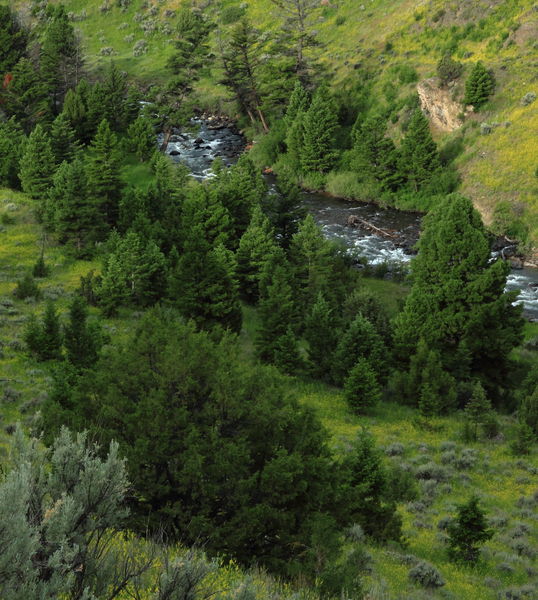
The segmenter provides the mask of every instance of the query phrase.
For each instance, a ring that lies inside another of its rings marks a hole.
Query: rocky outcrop
[[[451,95],[452,91],[450,87],[448,88],[440,87],[438,78],[432,78],[418,82],[417,89],[422,110],[425,112],[434,126],[443,131],[450,132],[459,128],[464,124],[461,118],[462,110],[461,104],[452,99]]]

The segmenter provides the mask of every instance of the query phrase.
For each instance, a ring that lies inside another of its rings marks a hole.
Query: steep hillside
[[[418,83],[435,75],[437,61],[448,49],[464,64],[467,75],[471,64],[481,59],[494,73],[497,83],[495,95],[480,113],[467,116],[461,128],[451,133],[433,121],[432,126],[440,142],[463,136],[465,150],[456,160],[463,178],[463,192],[471,196],[489,224],[492,220],[493,211],[498,201],[509,201],[515,216],[524,215],[533,243],[538,239],[538,189],[536,147],[536,134],[538,130],[538,102],[526,104],[522,100],[526,94],[538,94],[538,8],[532,0],[481,0],[470,3],[463,0],[365,0],[362,4],[352,0],[321,0],[313,16],[320,45],[315,51],[320,61],[334,77],[337,86],[350,88],[365,69],[373,73],[376,83],[374,88],[379,96],[391,94],[389,82],[395,82],[399,97],[414,93]],[[166,78],[165,62],[171,51],[180,0],[141,1],[66,0],[65,3],[81,33],[91,69],[113,58],[124,69],[144,82]],[[223,30],[245,13],[261,30],[279,30],[283,15],[271,0],[254,0],[243,3],[227,0],[195,2],[201,10],[209,12]],[[206,74],[199,86],[201,104],[220,107],[227,93],[218,83],[218,64]],[[17,8],[30,20],[31,2],[14,1]],[[462,84],[449,91],[458,104],[462,97]],[[409,78],[399,75],[402,65],[417,72]]]

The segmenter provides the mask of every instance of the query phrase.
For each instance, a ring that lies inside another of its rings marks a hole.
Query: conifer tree
[[[28,37],[27,32],[21,25],[18,20],[16,15],[8,5],[0,5],[0,77],[11,72],[16,63],[22,58],[25,52]]]
[[[301,192],[299,187],[293,180],[292,175],[285,169],[281,169],[276,182],[276,188],[278,193],[270,197],[271,202],[269,206],[269,217],[275,231],[276,238],[280,246],[287,250],[291,242],[293,235],[297,232],[299,225],[304,219],[306,215],[306,210],[301,201]]]
[[[464,102],[467,105],[471,105],[478,111],[487,101],[492,94],[495,88],[495,80],[492,72],[487,70],[479,60],[474,66],[466,82]]]
[[[69,323],[63,327],[63,337],[67,360],[77,368],[88,368],[93,366],[98,358],[101,342],[101,336],[97,327],[88,322],[88,310],[86,302],[82,297],[77,295],[72,300],[69,310]]]
[[[412,117],[407,131],[400,148],[400,170],[406,177],[410,186],[415,192],[420,190],[425,184],[429,182],[434,172],[440,167],[440,163],[437,148],[429,129],[429,122],[420,109],[416,109]]]
[[[53,303],[48,301],[42,318],[39,322],[33,314],[27,323],[24,336],[27,346],[31,353],[35,355],[38,360],[43,361],[60,359],[62,356],[62,339],[61,328],[59,318]]]
[[[86,98],[87,84],[85,80],[81,80],[78,86],[74,89],[69,89],[66,94],[63,106],[62,112],[75,132],[78,140],[84,143],[89,142],[90,133],[87,113]]]
[[[259,285],[264,267],[276,247],[273,231],[267,218],[263,213],[259,205],[254,210],[250,225],[242,236],[236,253],[237,269],[237,275],[241,293],[245,300],[251,303],[255,303],[259,296]]]
[[[296,309],[294,303],[292,289],[290,285],[288,272],[285,266],[277,263],[275,267],[269,263],[266,267],[266,271],[272,273],[268,276],[266,285],[262,287],[258,313],[260,320],[260,324],[256,339],[256,345],[259,357],[266,362],[274,362],[280,338],[287,334],[289,325],[295,323]],[[277,255],[274,255],[273,260],[278,261]]]
[[[96,241],[102,240],[107,227],[96,201],[90,194],[84,164],[79,158],[70,163],[63,163],[54,176],[53,184],[49,191],[44,219],[47,226],[57,234],[59,242],[66,245],[69,252],[80,258],[86,258],[92,255]]]
[[[333,357],[332,375],[336,384],[342,385],[353,367],[361,358],[367,358],[381,382],[386,375],[387,365],[387,352],[383,341],[371,323],[361,315],[357,315],[342,334]]]
[[[454,60],[449,52],[445,52],[437,64],[437,72],[441,85],[446,86],[450,82],[459,78],[462,72],[463,68],[462,64]]]
[[[412,263],[413,285],[403,310],[395,319],[395,336],[396,355],[403,365],[408,365],[410,357],[415,354],[419,340],[423,338],[428,348],[439,352],[443,369],[460,381],[477,378],[485,383],[488,395],[492,398],[501,390],[506,388],[510,369],[509,353],[521,340],[522,331],[521,306],[513,306],[516,294],[504,291],[509,266],[500,260],[491,261],[489,242],[480,217],[468,199],[458,195],[451,195],[427,216],[419,243],[419,253]]]
[[[21,185],[19,178],[20,160],[25,148],[26,139],[22,130],[13,116],[11,119],[0,123],[0,186],[19,189]]]
[[[377,379],[375,371],[371,367],[370,362],[367,358],[361,357],[353,367],[346,378],[344,384],[344,397],[350,408],[354,413],[361,414],[366,412],[380,401],[381,397],[381,389]]]
[[[117,139],[106,120],[102,120],[99,126],[95,137],[90,147],[91,154],[88,160],[87,171],[90,194],[94,197],[98,204],[104,219],[110,226],[114,226],[118,218],[119,205],[123,184],[120,177],[121,157],[119,152]]]
[[[337,152],[334,145],[335,133],[338,123],[335,107],[326,88],[320,88],[314,95],[310,106],[304,115],[303,124],[304,129],[303,142],[300,159],[302,168],[305,173],[326,173],[333,167],[337,158]]]
[[[287,130],[285,138],[287,153],[287,162],[292,174],[296,177],[301,174],[303,169],[302,164],[302,156],[304,147],[305,131],[305,113],[301,111],[295,116],[295,118]]]
[[[286,333],[275,340],[273,356],[273,362],[278,369],[287,374],[294,375],[298,373],[303,365],[297,338],[290,325],[288,325]]]
[[[71,126],[68,118],[64,112],[61,112],[52,123],[51,132],[51,145],[55,160],[57,165],[61,165],[62,161],[70,162],[74,159],[76,154],[80,147],[77,141],[75,131]]]
[[[296,80],[293,90],[288,103],[284,117],[284,121],[288,130],[293,124],[300,113],[304,113],[308,110],[311,100],[310,94],[303,86],[300,80]]]
[[[533,393],[527,396],[522,399],[518,411],[518,415],[521,421],[531,428],[534,436],[538,438],[538,388],[536,388]]]
[[[330,380],[330,374],[332,363],[332,356],[337,344],[339,333],[336,326],[337,322],[330,304],[326,301],[321,291],[305,319],[304,337],[308,344],[308,349],[309,369],[314,377],[326,380]]]
[[[141,162],[146,161],[153,155],[156,148],[156,135],[152,124],[150,120],[144,116],[140,116],[128,126],[127,134],[129,141],[129,149],[134,152]]]
[[[25,150],[20,162],[19,178],[20,178],[23,190],[34,199],[44,199],[48,190],[51,185],[55,169],[55,162],[49,137],[44,130],[41,125],[38,124],[31,133],[28,139]]]
[[[103,97],[105,101],[101,106],[101,117],[107,120],[112,130],[118,133],[124,131],[126,124],[126,107],[127,89],[126,76],[118,68],[115,62],[111,60],[106,70],[102,85]]]
[[[447,527],[449,550],[448,548],[449,557],[456,562],[461,562],[469,564],[474,564],[478,561],[480,553],[480,546],[493,537],[493,531],[487,528],[487,523],[484,511],[478,506],[478,498],[472,497],[469,502],[458,507],[458,513],[456,519]]]
[[[474,440],[476,440],[478,436],[478,426],[483,423],[492,410],[490,401],[487,397],[483,387],[481,383],[478,381],[474,383],[471,397],[465,408],[465,412],[468,419],[472,426],[472,435]]]

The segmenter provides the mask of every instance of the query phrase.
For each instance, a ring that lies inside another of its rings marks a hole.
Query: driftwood
[[[350,215],[347,220],[347,225],[353,227],[360,228],[365,230],[370,231],[378,235],[391,239],[397,239],[398,235],[390,231],[382,229],[367,221],[361,218],[356,215]]]

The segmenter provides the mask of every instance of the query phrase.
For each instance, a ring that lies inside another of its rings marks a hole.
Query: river
[[[304,203],[324,232],[330,238],[340,240],[357,255],[366,258],[370,264],[391,263],[409,263],[413,256],[389,239],[347,225],[348,216],[355,215],[384,230],[398,231],[407,241],[416,238],[421,218],[415,213],[404,212],[367,203],[351,202],[317,193],[303,192]],[[214,159],[219,158],[228,166],[234,163],[245,147],[245,140],[232,126],[222,122],[193,119],[191,131],[183,131],[171,137],[166,151],[174,161],[183,163],[190,169],[192,176],[200,181],[211,177],[211,166]],[[521,290],[517,300],[523,303],[525,316],[529,319],[538,320],[538,269],[526,268],[511,270],[507,282],[507,290]]]

